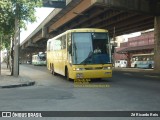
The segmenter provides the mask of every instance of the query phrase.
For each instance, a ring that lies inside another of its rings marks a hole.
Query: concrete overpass
[[[53,37],[69,29],[78,28],[101,28],[108,29],[110,34],[110,37],[113,37],[114,29],[115,27],[115,32],[116,36],[125,34],[135,32],[152,28],[155,28],[155,61],[158,61],[160,58],[160,40],[159,42],[160,36],[160,27],[159,29],[160,21],[160,1],[156,0],[119,0],[121,1],[113,0],[67,0],[67,4],[65,8],[61,9],[55,9],[37,28],[32,34],[27,37],[25,41],[21,44],[21,51],[24,56],[23,55],[23,59],[25,55],[24,52],[27,53],[32,53],[36,51],[45,51],[46,49],[46,43],[48,39]],[[155,66],[155,70],[156,69],[160,70],[160,63],[156,62]]]

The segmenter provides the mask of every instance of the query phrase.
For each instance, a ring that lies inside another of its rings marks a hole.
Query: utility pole
[[[115,33],[115,28],[114,26],[113,37],[113,44],[112,45],[113,49],[112,47],[113,51],[113,63],[115,68],[115,48],[116,44],[115,46],[116,42],[115,43],[116,39],[115,36],[116,38]]]
[[[19,53],[20,39],[20,33],[19,22],[19,18],[18,11],[19,9],[17,4],[16,7],[16,15],[17,13],[15,20],[15,29],[14,44],[14,65],[13,72],[13,76],[18,77],[19,73]]]
[[[2,68],[1,63],[2,57],[1,59],[2,55],[1,57],[2,44],[2,33],[1,35],[0,38],[1,36],[0,43],[0,76],[1,74],[1,66]]]

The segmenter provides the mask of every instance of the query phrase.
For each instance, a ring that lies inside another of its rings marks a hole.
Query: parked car
[[[119,67],[124,68],[122,67],[127,67],[127,61],[125,60],[116,60],[115,63],[115,67]]]
[[[29,60],[28,59],[27,64],[31,64],[31,61]]]

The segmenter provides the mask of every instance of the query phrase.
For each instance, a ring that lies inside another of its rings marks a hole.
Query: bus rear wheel
[[[52,65],[50,65],[50,73],[53,74]]]
[[[52,65],[51,68],[51,74],[56,75],[57,74],[54,70],[54,65]]]
[[[150,70],[152,67],[152,65],[150,63],[148,67],[149,67]]]

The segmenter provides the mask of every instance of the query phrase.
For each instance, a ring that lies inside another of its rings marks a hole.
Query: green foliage
[[[10,46],[10,36],[6,36],[8,35],[4,36],[3,35],[2,44],[2,49],[6,49],[5,48],[9,50]]]
[[[20,23],[20,28],[24,27],[24,21],[31,22],[31,23],[35,21],[36,20],[35,13],[35,7],[41,7],[42,5],[42,1],[40,0],[11,0],[12,2],[13,12],[15,16],[15,17],[19,18],[21,25]],[[15,9],[16,8],[18,9]]]
[[[3,43],[4,47],[9,47],[10,41],[10,39],[13,35],[14,37],[15,29],[15,18],[18,18],[19,20],[19,28],[25,28],[25,22],[31,22],[31,23],[35,21],[36,20],[35,13],[35,8],[37,7],[41,7],[42,5],[42,0],[0,0],[0,36],[3,35]]]

